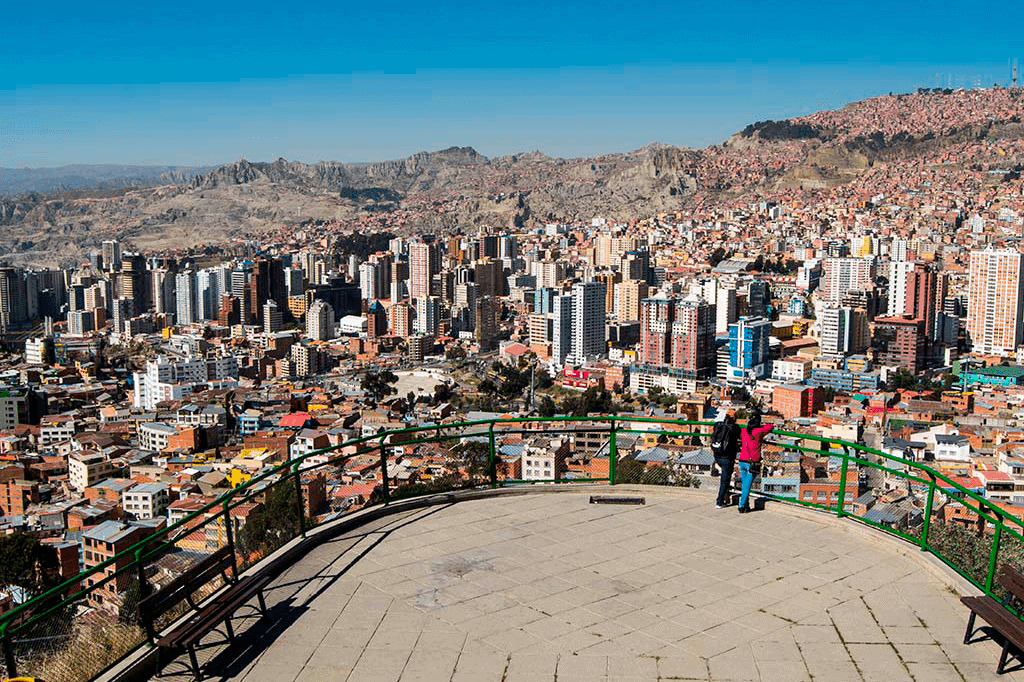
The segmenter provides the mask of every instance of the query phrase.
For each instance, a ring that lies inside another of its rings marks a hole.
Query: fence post
[[[929,472],[930,481],[928,494],[925,507],[924,516],[922,523],[922,527],[920,545],[922,551],[928,551],[928,539],[930,528],[930,521],[932,513],[935,491],[935,475]]]
[[[1002,530],[1003,527],[1002,518],[998,512],[994,512],[998,521],[995,525],[995,529],[993,537],[985,583],[985,592],[991,596],[992,588],[996,571]]]
[[[848,472],[849,456],[847,446],[843,444],[842,449],[843,454],[842,459],[840,482],[840,487],[838,492],[837,511],[837,518],[842,518],[845,514],[845,503],[846,485]]]
[[[381,436],[379,444],[380,454],[380,464],[382,476],[382,492],[385,506],[389,504],[390,498],[389,482],[387,468],[387,457],[385,443],[387,436]]]
[[[489,452],[488,469],[491,488],[497,488],[497,458],[495,430],[495,423],[492,421],[489,425],[488,437],[489,441]]]
[[[18,677],[17,673],[16,660],[14,655],[13,646],[11,642],[9,630],[10,620],[0,625],[0,636],[2,640],[5,663],[8,678],[13,678]]]
[[[139,585],[139,600],[149,595],[149,587],[148,582],[145,577],[145,569],[142,557],[143,550],[140,548],[135,550],[135,561],[137,574],[137,578]]]
[[[609,458],[609,481],[610,485],[615,485],[616,481],[617,461],[618,456],[617,447],[617,432],[614,418],[610,422]]]
[[[234,535],[231,523],[230,512],[230,504],[231,498],[229,497],[223,502],[223,512],[224,516],[225,532],[227,544],[231,551],[233,575],[237,578],[239,573],[238,568],[237,553],[237,549],[234,542]]]
[[[295,479],[296,497],[300,535],[304,538],[306,537],[305,518],[305,507],[303,497],[300,470],[300,463],[296,462],[293,466],[293,474]]]

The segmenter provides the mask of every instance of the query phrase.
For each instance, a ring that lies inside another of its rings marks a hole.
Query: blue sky
[[[927,7],[869,2],[835,6],[806,2],[630,3],[601,1],[569,5],[554,2],[340,3],[173,2],[156,5],[120,2],[78,3],[0,1],[8,31],[0,45],[0,167],[51,166],[74,163],[215,164],[240,158],[361,161],[401,157],[422,150],[468,145],[489,156],[539,149],[557,157],[627,151],[653,141],[699,147],[720,141],[752,121],[801,115],[869,96],[935,85],[937,74],[956,74],[970,87],[976,76],[1007,83],[1007,57],[1024,52],[1015,21],[978,21],[1005,9],[937,3]]]

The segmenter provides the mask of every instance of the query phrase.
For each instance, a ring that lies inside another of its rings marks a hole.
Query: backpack
[[[731,427],[727,421],[723,421],[717,422],[713,431],[710,447],[713,455],[717,458],[725,455],[728,449]]]

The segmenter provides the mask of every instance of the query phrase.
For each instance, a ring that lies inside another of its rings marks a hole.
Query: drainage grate
[[[610,504],[633,505],[645,505],[645,497],[639,497],[616,496],[598,495],[592,495],[590,498],[590,504]]]

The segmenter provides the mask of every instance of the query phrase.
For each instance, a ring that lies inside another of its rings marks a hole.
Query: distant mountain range
[[[79,164],[48,168],[0,168],[0,196],[9,196],[35,192],[47,192],[77,189],[108,189],[185,182],[195,175],[213,169],[217,166],[188,167],[176,166],[149,166],[102,164],[91,165]]]
[[[355,230],[383,230],[410,234],[486,228],[530,228],[553,222],[589,221],[595,217],[631,220],[684,209],[770,198],[815,202],[851,183],[879,183],[880,174],[889,174],[896,185],[905,181],[901,171],[929,164],[930,171],[975,186],[1021,178],[1024,96],[1021,90],[997,90],[888,96],[852,103],[842,109],[785,121],[753,123],[721,144],[698,150],[653,143],[632,152],[573,159],[552,158],[536,151],[487,159],[468,146],[418,153],[400,160],[356,164],[335,162],[308,164],[280,159],[270,162],[239,161],[211,169],[125,166],[77,166],[29,171],[0,170],[0,190],[18,195],[0,202],[0,260],[23,265],[65,265],[76,262],[106,239],[118,237],[129,248],[153,251],[208,248],[273,232],[276,239],[287,240],[297,226],[307,221],[338,222]]]

